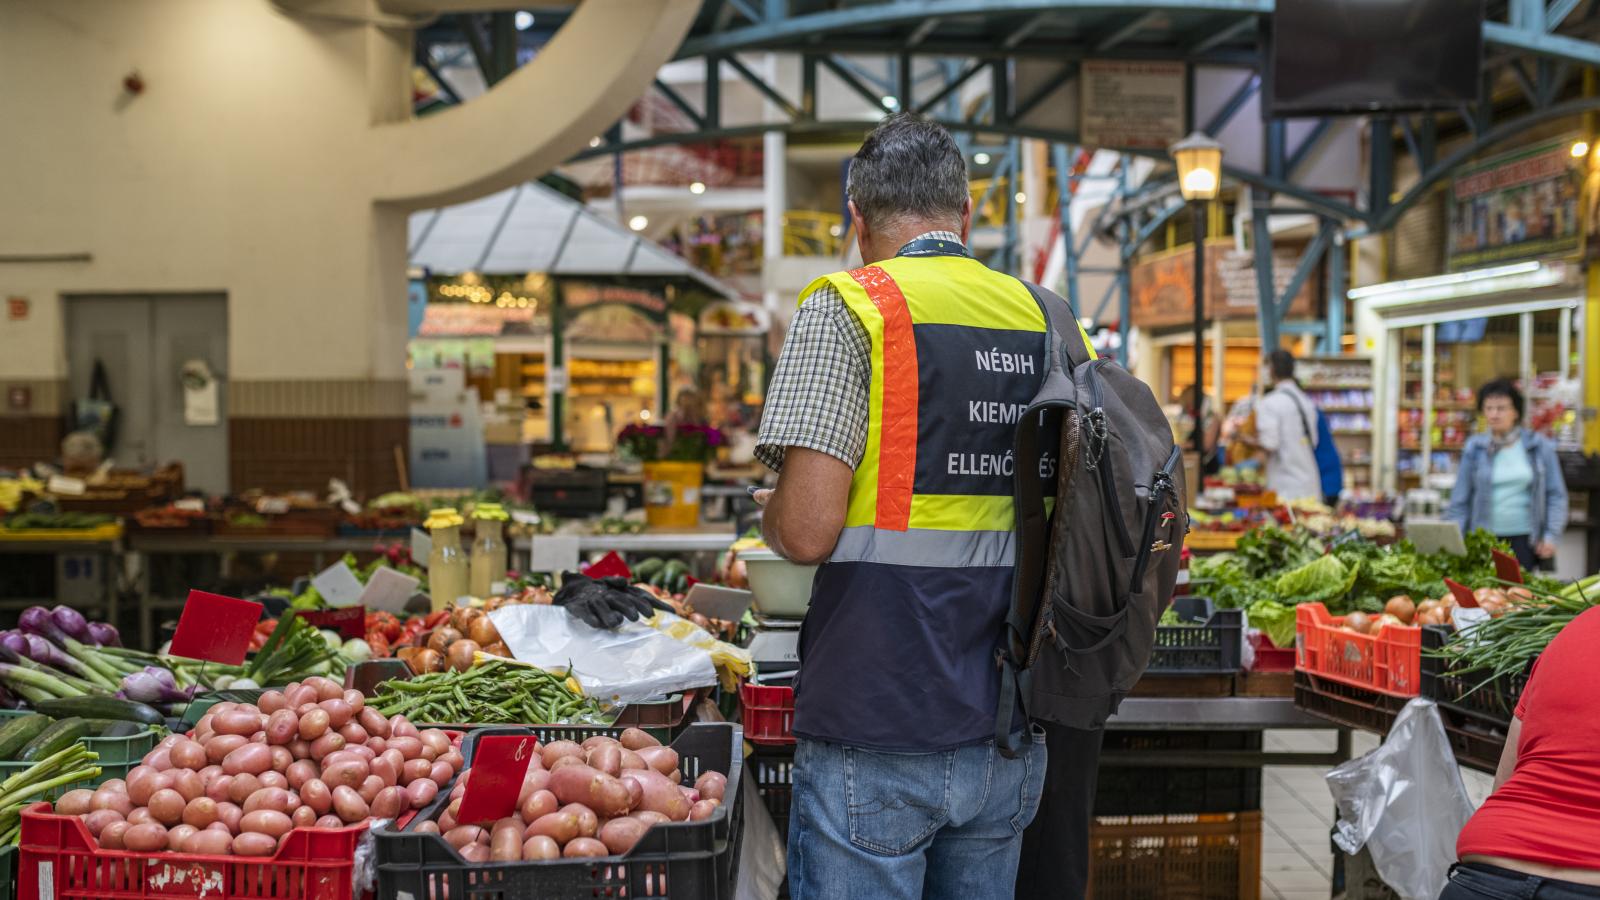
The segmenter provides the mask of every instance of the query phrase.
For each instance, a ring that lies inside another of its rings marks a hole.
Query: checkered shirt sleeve
[[[802,447],[831,455],[856,469],[864,454],[869,422],[870,336],[834,286],[826,285],[811,294],[800,307],[790,325],[766,395],[755,457],[774,470],[781,470],[787,447]]]

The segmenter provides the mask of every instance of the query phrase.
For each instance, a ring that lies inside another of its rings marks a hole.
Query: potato
[[[166,849],[167,843],[167,828],[159,823],[149,823],[129,827],[122,837],[126,849],[137,852],[154,852]]]
[[[253,832],[242,832],[232,840],[231,849],[233,854],[240,856],[261,857],[273,855],[277,848],[277,838],[271,835]]]
[[[619,737],[619,741],[623,747],[629,750],[637,751],[643,748],[660,746],[660,741],[637,727],[629,727],[623,731]]]
[[[230,855],[232,851],[233,835],[223,830],[204,829],[190,836],[185,842],[185,852],[192,854],[212,856]]]
[[[291,815],[291,819],[295,827],[311,827],[315,822],[318,817],[316,812],[309,806],[302,804],[294,809]]]
[[[429,778],[431,774],[432,764],[425,760],[418,758],[416,759],[409,759],[404,762],[401,769],[401,781],[408,785],[416,780]]]
[[[93,835],[98,836],[105,828],[114,823],[125,820],[121,813],[115,810],[101,809],[88,813],[84,818],[85,827]]]
[[[350,721],[353,711],[349,703],[344,700],[341,695],[338,699],[324,699],[317,705],[328,714],[328,726],[335,729],[341,728]]]
[[[581,759],[586,751],[577,743],[566,740],[558,740],[545,745],[541,751],[541,759],[543,766],[547,769],[553,768],[555,762],[562,757],[577,757]]]
[[[582,742],[581,746],[585,753],[592,751],[595,747],[610,745],[619,745],[618,739],[605,735],[596,735],[588,738]]]
[[[404,788],[397,786],[386,786],[379,791],[371,803],[370,811],[372,815],[379,818],[394,819],[404,810],[409,808],[409,800]]]
[[[218,821],[224,823],[230,832],[236,833],[239,828],[239,823],[243,813],[242,809],[236,804],[231,802],[219,802],[217,806]]]
[[[240,825],[241,832],[252,832],[270,835],[277,838],[292,829],[293,823],[289,815],[273,809],[259,809],[248,813],[241,818]]]
[[[522,857],[522,828],[513,822],[507,827],[502,827],[497,825],[491,834],[490,845],[490,858],[494,861],[519,861]]]
[[[603,843],[610,853],[620,855],[626,853],[634,847],[650,826],[640,820],[624,816],[612,819],[600,827],[597,837]]]
[[[344,759],[331,765],[324,764],[320,779],[332,789],[342,785],[357,789],[371,773],[370,766],[365,762],[358,759]]]
[[[318,768],[314,762],[307,760],[296,760],[286,768],[285,773],[290,788],[297,791],[308,781],[318,777]]]
[[[132,811],[134,805],[126,792],[101,787],[93,792],[90,799],[90,810],[114,810],[124,817]]]
[[[405,716],[397,714],[389,719],[390,737],[407,737],[416,738],[420,737],[420,731]]]
[[[551,772],[550,790],[562,804],[582,803],[600,815],[608,818],[627,814],[629,810],[630,791],[620,780],[583,764],[563,766]]]
[[[246,773],[242,773],[234,776],[230,785],[227,799],[236,804],[241,804],[251,795],[262,787],[262,783],[256,775]]]
[[[621,767],[621,749],[619,745],[611,744],[602,744],[589,750],[587,756],[587,762],[589,766],[614,777],[620,775]]]
[[[303,684],[288,686],[284,691],[286,699],[285,706],[291,709],[297,709],[307,703],[315,703],[317,696],[316,690]]]
[[[385,789],[382,779],[375,775],[369,775],[356,789],[358,794],[370,805],[376,797],[379,792]]]
[[[398,750],[407,761],[417,760],[422,757],[423,745],[419,737],[411,736],[401,736],[397,735],[387,739],[387,748]]]
[[[519,810],[522,818],[525,822],[532,822],[547,814],[557,811],[560,807],[559,801],[554,794],[547,790],[539,790],[532,793],[522,805]]]
[[[262,729],[262,715],[255,707],[241,707],[213,716],[212,727],[220,735],[231,735],[248,736]]]
[[[186,802],[180,793],[170,788],[165,788],[153,794],[147,806],[154,820],[164,826],[170,827],[181,821]]]
[[[269,810],[287,813],[290,807],[290,794],[286,789],[274,787],[264,787],[249,796],[242,806],[243,813],[247,814],[260,810]]]
[[[442,837],[453,847],[458,850],[467,845],[476,842],[484,833],[483,829],[475,825],[460,825],[446,831]]]
[[[573,812],[556,812],[541,817],[528,825],[525,831],[525,840],[538,835],[546,836],[554,840],[557,844],[564,845],[579,834],[579,817]]]
[[[172,852],[185,852],[185,844],[188,839],[200,830],[190,824],[180,824],[168,830],[167,849]]]
[[[124,838],[126,831],[133,826],[123,820],[108,824],[98,835],[98,840],[101,847],[105,849],[125,849]]]
[[[356,720],[370,735],[387,739],[391,733],[389,720],[372,708],[364,708],[357,713]]]
[[[441,832],[438,823],[433,821],[424,821],[416,824],[412,830],[415,833],[423,833],[439,835]]]
[[[437,795],[439,788],[436,782],[426,779],[419,779],[405,786],[411,809],[419,809],[433,801]]]
[[[620,766],[624,769],[641,769],[649,767],[635,751],[625,748],[620,751]]]
[[[369,806],[355,790],[346,786],[339,786],[333,790],[332,795],[334,812],[345,822],[353,824],[367,818],[369,814]]]
[[[671,820],[663,814],[652,810],[637,810],[629,816],[645,823],[647,825],[658,824],[662,822],[670,822]]]
[[[638,779],[624,778],[622,780],[629,793],[629,806],[630,810],[637,810],[642,802],[643,796],[642,782]]]
[[[345,739],[347,746],[364,746],[369,739],[369,734],[357,722],[348,722],[337,730],[339,735]]]
[[[474,843],[468,845],[460,850],[461,856],[470,863],[485,863],[490,861],[490,850],[486,845],[478,843]]]
[[[568,756],[559,758],[554,762],[548,771],[554,772],[562,768],[574,766],[586,766],[584,758],[579,756]]]
[[[642,793],[640,807],[662,813],[673,821],[682,821],[686,819],[692,805],[675,784],[655,770],[626,770],[622,776],[624,780],[635,780],[639,782]]]
[[[428,729],[419,733],[419,737],[425,748],[432,750],[435,759],[449,752],[452,748],[450,737],[443,729]]]
[[[579,837],[566,844],[563,849],[562,857],[566,858],[595,857],[603,857],[609,855],[609,851],[603,843],[593,838],[585,837]]]
[[[197,742],[186,738],[182,738],[169,748],[169,759],[175,768],[197,770],[206,766],[207,762],[206,748]]]
[[[329,678],[321,676],[314,676],[306,679],[304,683],[314,687],[317,693],[317,700],[322,701],[342,698],[344,691],[343,685]]]
[[[672,772],[678,768],[678,754],[669,747],[647,747],[637,752],[647,765],[664,776],[670,776]]]
[[[365,707],[365,699],[363,694],[359,690],[351,689],[346,689],[341,696],[344,701],[351,706],[353,714],[358,713]]]
[[[267,690],[262,692],[256,703],[257,708],[269,716],[284,709],[287,705],[287,699],[284,693],[278,690]]]
[[[721,801],[725,798],[727,779],[726,775],[713,771],[703,772],[696,781],[694,786],[703,799],[713,799]]]
[[[709,819],[721,804],[715,800],[703,799],[694,803],[691,807],[689,815],[689,821],[698,821]]]
[[[189,801],[184,808],[181,819],[184,824],[190,825],[197,829],[205,828],[218,819],[218,803],[210,797],[202,796]]]
[[[155,821],[148,808],[149,807],[136,807],[127,815],[127,820],[130,825],[147,824]]]
[[[526,839],[522,846],[522,859],[526,861],[547,860],[561,858],[561,849],[555,840],[545,835],[535,835]]]
[[[280,772],[270,770],[262,773],[258,776],[260,787],[272,787],[288,789],[288,782],[286,777]]]
[[[76,789],[67,792],[58,799],[55,805],[55,812],[62,815],[84,815],[91,811],[90,801],[94,794],[94,790],[84,789]]]
[[[236,775],[247,773],[259,776],[273,768],[271,749],[266,744],[246,744],[230,752],[221,762],[225,774]]]
[[[324,735],[330,727],[330,715],[327,710],[317,707],[298,717],[297,726],[297,732],[300,738],[309,741],[314,741]]]
[[[314,827],[332,829],[345,828],[345,824],[337,815],[329,814],[318,818],[314,824]]]
[[[226,756],[235,750],[249,743],[248,737],[242,735],[220,734],[205,742],[205,749],[208,762],[215,764],[221,764]],[[170,763],[168,766],[159,768],[170,768]]]
[[[328,814],[332,807],[332,792],[328,785],[319,779],[313,778],[303,784],[299,791],[300,798],[304,804],[312,808],[319,816]]]
[[[344,737],[337,732],[329,731],[311,743],[309,752],[310,758],[319,762],[331,753],[344,749],[346,745]]]

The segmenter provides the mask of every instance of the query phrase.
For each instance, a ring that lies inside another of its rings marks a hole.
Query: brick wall
[[[268,490],[302,489],[323,492],[330,478],[344,479],[358,497],[371,497],[401,487],[395,452],[404,461],[408,452],[409,418],[275,418],[233,417],[229,419],[230,480],[236,491],[256,487]]]

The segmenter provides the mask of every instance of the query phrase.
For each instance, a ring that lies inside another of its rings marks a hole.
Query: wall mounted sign
[[[1193,316],[1194,274],[1193,249],[1191,245],[1137,259],[1130,270],[1131,324],[1148,328],[1192,323]],[[1206,268],[1207,275],[1205,313],[1208,319],[1248,319],[1257,316],[1259,294],[1253,253],[1237,251],[1231,239],[1207,241]],[[1322,282],[1320,263],[1306,279],[1290,306],[1287,318],[1306,318],[1314,316]],[[1287,288],[1304,247],[1274,247],[1274,288],[1279,294]]]
[[[1573,254],[1580,248],[1582,229],[1583,158],[1572,157],[1573,136],[1527,147],[1466,168],[1452,181],[1449,199],[1450,217],[1448,268],[1456,270],[1512,260]]]
[[[1183,62],[1116,60],[1089,60],[1082,63],[1080,76],[1081,98],[1080,142],[1087,147],[1156,149],[1165,152],[1172,143],[1184,137],[1186,112],[1186,70]]]
[[[27,319],[30,312],[31,305],[28,298],[20,296],[12,296],[7,298],[7,318],[12,321],[19,321]]]

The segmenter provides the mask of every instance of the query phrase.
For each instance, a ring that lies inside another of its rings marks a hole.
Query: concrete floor
[[[1304,767],[1269,767],[1263,770],[1263,821],[1261,897],[1265,900],[1326,900],[1330,897],[1333,857],[1329,837],[1335,814],[1333,801],[1324,780],[1325,770]],[[1266,750],[1291,751],[1334,750],[1334,735],[1328,732],[1268,731],[1262,740]],[[1478,772],[1462,769],[1463,780],[1474,804],[1481,803],[1491,790],[1492,777]],[[1378,746],[1377,736],[1355,731],[1352,754],[1359,757]]]

